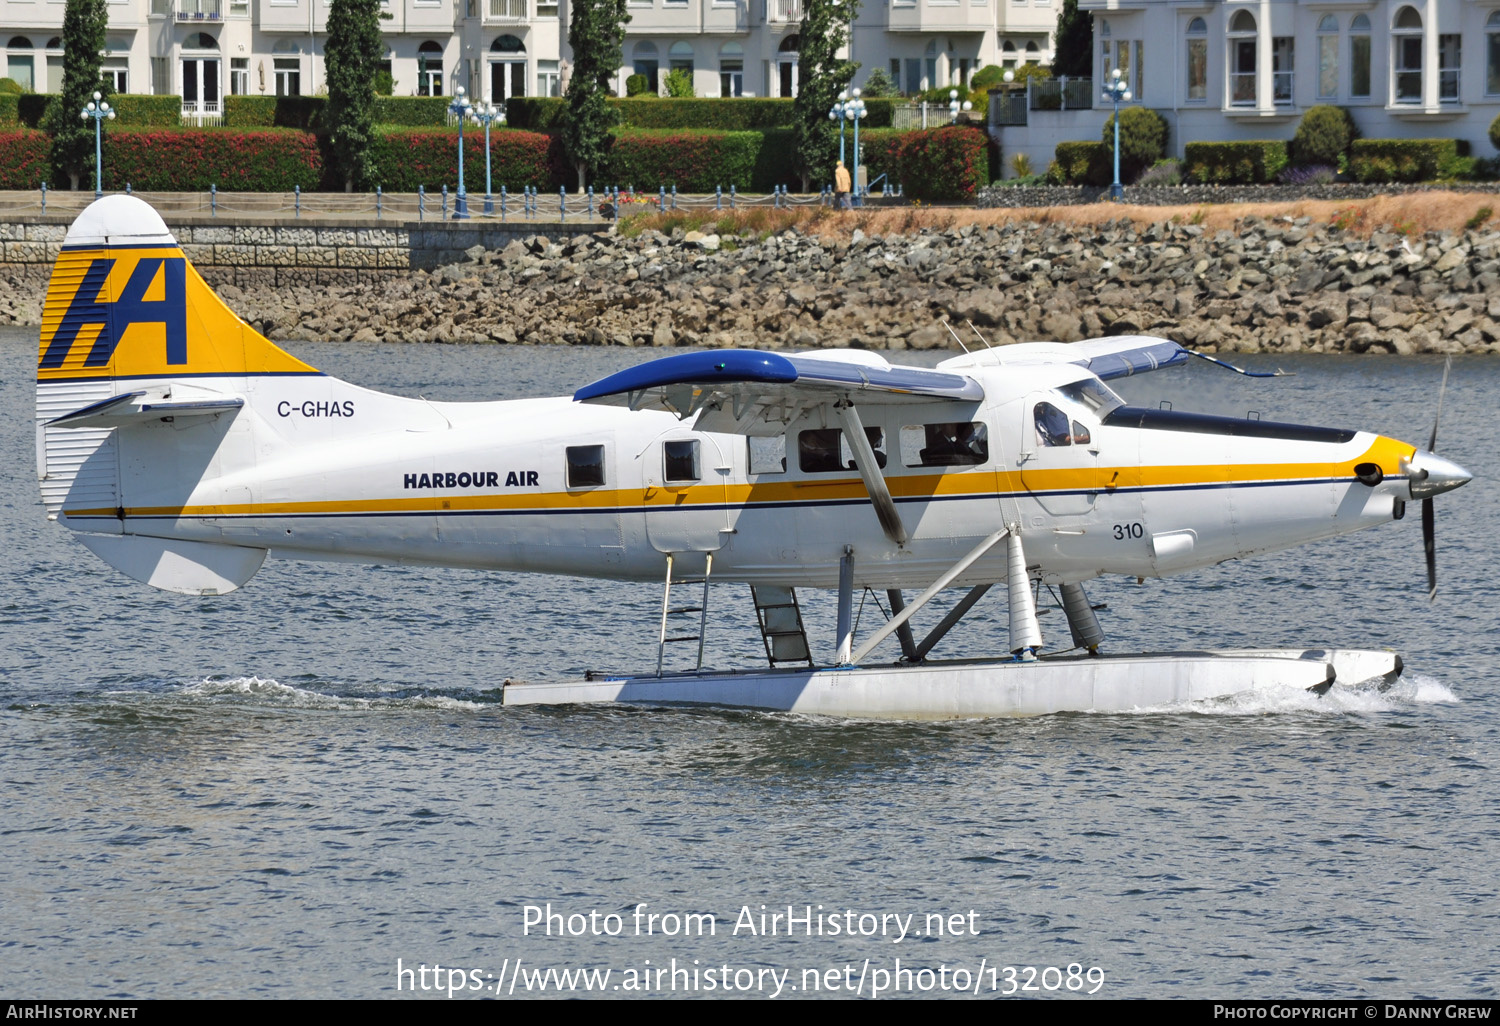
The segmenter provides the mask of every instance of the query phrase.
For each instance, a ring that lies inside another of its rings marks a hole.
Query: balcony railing
[[[223,17],[223,9],[222,0],[178,0],[175,15],[176,20],[180,22],[199,21],[221,21]]]
[[[764,8],[767,22],[775,22],[796,23],[802,21],[802,0],[764,0]]]
[[[1029,108],[1033,110],[1085,110],[1093,108],[1094,93],[1092,78],[1061,77],[1061,78],[1029,82]]]
[[[527,0],[489,0],[486,20],[514,22],[527,20]]]

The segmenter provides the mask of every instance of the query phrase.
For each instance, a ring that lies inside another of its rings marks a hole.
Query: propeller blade
[[[1429,589],[1429,601],[1435,600],[1437,587],[1435,541],[1435,513],[1433,499],[1428,497],[1422,501],[1422,531]]]
[[[1438,399],[1436,413],[1427,451],[1435,452],[1436,443],[1443,401],[1452,361],[1450,355],[1446,360]]]

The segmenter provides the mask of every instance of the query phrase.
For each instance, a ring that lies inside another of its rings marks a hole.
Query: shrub
[[[1011,157],[1010,165],[1015,177],[1024,179],[1032,177],[1034,173],[1031,161],[1028,155],[1024,153],[1017,153]]]
[[[1247,141],[1243,142],[1192,142],[1184,146],[1187,175],[1193,181],[1205,184],[1250,184],[1274,181],[1288,163],[1286,143],[1279,141]]]
[[[682,69],[674,69],[667,74],[665,81],[665,85],[668,96],[674,98],[691,98],[695,96],[692,73]]]
[[[110,103],[117,113],[116,128],[121,129],[180,127],[182,99],[177,96],[163,95],[116,94],[110,97]]]
[[[1120,175],[1122,181],[1133,181],[1147,168],[1165,156],[1168,128],[1165,118],[1155,111],[1136,105],[1120,111]],[[1115,117],[1112,113],[1105,123],[1102,140],[1113,161]]]
[[[378,125],[413,127],[444,127],[447,123],[447,109],[450,99],[442,96],[433,97],[417,96],[410,97],[376,96],[374,110],[374,121]]]
[[[876,67],[870,73],[863,86],[863,95],[866,100],[896,96],[899,91],[889,74],[884,68]]]
[[[626,95],[632,97],[650,93],[649,77],[645,75],[636,73],[627,77],[626,84]]]
[[[0,132],[0,190],[35,190],[50,177],[50,138],[43,132],[27,129]]]
[[[609,98],[609,106],[621,112],[621,128],[696,129],[727,131],[764,130],[791,126],[792,100],[776,98]],[[560,127],[560,119],[567,102],[563,98],[514,98],[507,103],[507,123],[510,127],[538,131],[557,131]],[[867,99],[867,115],[862,121],[862,128],[890,127],[894,114],[894,101],[887,99]]]
[[[1158,160],[1154,165],[1143,172],[1135,184],[1142,186],[1167,187],[1181,185],[1182,181],[1181,166],[1178,161],[1170,159]]]
[[[1398,140],[1360,139],[1351,144],[1350,168],[1357,181],[1364,182],[1418,182],[1462,177],[1473,172],[1475,162],[1468,156],[1466,141],[1453,139],[1404,139]]]
[[[899,133],[895,141],[895,172],[890,178],[902,186],[905,195],[917,200],[972,202],[978,190],[989,183],[987,133],[971,127],[949,126],[941,128]]]
[[[748,132],[719,133],[648,130],[627,130],[616,137],[601,171],[600,180],[621,187],[632,186],[654,192],[663,186],[685,192],[712,192],[716,186],[744,190],[751,188],[763,138],[760,133]]]
[[[18,114],[19,95],[0,92],[0,130],[15,128],[21,126]]]
[[[1350,144],[1358,135],[1354,120],[1346,109],[1331,105],[1320,105],[1311,108],[1303,115],[1292,141],[1291,154],[1297,165],[1337,165],[1340,156],[1347,154]]]
[[[1493,146],[1500,150],[1500,115],[1497,115],[1496,119],[1491,122],[1488,131],[1489,138]]]
[[[436,192],[444,185],[457,189],[457,130],[422,128],[378,128],[371,147],[372,179],[386,191],[415,192],[419,185]],[[559,140],[539,133],[505,130],[491,135],[491,179],[496,194],[503,184],[510,192],[525,186],[551,190],[572,176],[565,164]],[[466,188],[473,194],[482,194],[484,188],[485,154],[481,131],[478,145],[474,145],[474,135],[466,132],[465,161]]]
[[[377,69],[373,79],[373,90],[379,96],[390,96],[394,94],[395,81],[390,71],[383,69]]]
[[[1287,167],[1278,177],[1279,183],[1297,186],[1329,184],[1337,182],[1337,168],[1325,165],[1304,165]]]
[[[8,77],[0,78],[0,95],[20,95],[25,92],[24,87],[17,81]]]
[[[1112,182],[1112,149],[1099,142],[1085,141],[1060,142],[1055,149],[1056,176],[1059,184],[1105,186]],[[1049,177],[1053,176],[1053,170],[1049,167]]]
[[[225,191],[289,191],[296,185],[305,190],[316,188],[322,175],[322,160],[316,139],[309,133],[277,130],[229,131],[218,129],[187,129],[136,131],[116,130],[110,133],[106,168],[107,180],[117,185],[128,183],[135,189],[154,191],[206,191],[212,184]]]

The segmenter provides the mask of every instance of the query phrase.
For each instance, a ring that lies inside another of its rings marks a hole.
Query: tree
[[[48,106],[43,125],[53,138],[51,153],[53,181],[66,178],[74,190],[88,179],[95,157],[94,141],[95,125],[79,117],[97,91],[107,99],[111,91],[109,84],[101,79],[102,53],[105,47],[108,18],[106,0],[67,0],[63,25],[63,85],[60,93]]]
[[[1087,77],[1093,73],[1093,16],[1091,12],[1079,12],[1076,0],[1063,0],[1058,16],[1052,70],[1054,76]]]
[[[563,145],[577,172],[579,190],[585,188],[589,176],[598,173],[613,139],[611,130],[620,116],[606,101],[611,92],[613,80],[621,66],[624,27],[631,19],[625,8],[626,0],[573,0],[567,41],[572,52],[573,67],[566,94],[567,103],[561,123]]]
[[[827,115],[860,66],[837,55],[848,39],[849,28],[858,11],[858,0],[803,0],[803,15],[799,29],[798,74],[799,86],[793,105],[795,166],[802,179],[801,188],[806,192],[814,179],[825,180],[831,178],[838,128]]]
[[[329,141],[335,173],[343,179],[346,192],[370,187],[373,170],[368,148],[372,142],[375,95],[375,75],[383,50],[380,26],[380,0],[330,0],[327,22],[328,30],[325,52],[328,98],[326,113],[330,135]]]

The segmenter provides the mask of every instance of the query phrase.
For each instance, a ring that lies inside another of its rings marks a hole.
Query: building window
[[[1367,14],[1358,14],[1352,20],[1350,26],[1350,96],[1357,98],[1368,98],[1371,94],[1371,47],[1370,24]]]
[[[1439,34],[1439,98],[1442,103],[1459,103],[1459,89],[1461,62],[1461,36],[1457,34]]]
[[[690,77],[694,70],[694,54],[692,45],[684,41],[679,41],[672,44],[669,50],[669,71],[685,71]]]
[[[108,60],[101,69],[101,79],[113,92],[123,94],[128,93],[128,74],[126,62],[120,60]]]
[[[1337,18],[1332,14],[1323,16],[1318,25],[1318,64],[1317,95],[1319,99],[1336,99],[1338,88],[1338,53],[1339,43]]]
[[[721,97],[738,97],[743,95],[743,48],[738,42],[727,42],[720,48],[719,63]]]
[[[1404,6],[1397,12],[1392,29],[1392,60],[1394,83],[1394,99],[1396,103],[1420,103],[1422,99],[1422,61],[1423,53],[1422,24],[1420,15],[1412,6]]]
[[[555,97],[560,96],[560,74],[558,61],[537,60],[537,95],[547,97]]]
[[[1143,76],[1141,70],[1143,45],[1141,40],[1111,39],[1111,26],[1107,20],[1101,19],[1101,81],[1110,81],[1116,66],[1121,72],[1121,77],[1132,94],[1132,99],[1137,102],[1143,99]]]
[[[938,82],[937,75],[937,46],[935,40],[929,42],[925,50],[924,58],[925,64],[925,76],[918,90],[937,86]]]
[[[1486,94],[1491,95],[1500,94],[1500,11],[1490,13],[1486,23],[1487,39],[1487,65]]]
[[[646,76],[649,93],[656,94],[660,92],[659,73],[659,53],[655,44],[648,41],[635,44],[632,59],[632,74]]]
[[[29,53],[17,53],[13,52],[7,55],[7,77],[19,84],[24,92],[33,92],[36,86],[34,71],[34,57]],[[12,51],[30,51],[32,47],[31,39],[23,36],[15,36],[8,40],[8,49]]]
[[[1284,105],[1292,103],[1294,75],[1294,37],[1277,37],[1272,40],[1273,66],[1273,97],[1276,104]]]
[[[300,58],[274,58],[275,92],[277,96],[294,96],[301,95],[300,82]]]
[[[1257,28],[1254,16],[1248,10],[1240,10],[1231,18],[1228,39],[1228,57],[1230,84],[1230,101],[1232,106],[1254,106],[1257,101]]]
[[[1207,28],[1205,18],[1195,17],[1190,20],[1186,30],[1187,42],[1187,89],[1186,100],[1201,102],[1207,100]]]
[[[418,49],[417,96],[444,96],[443,86],[444,82],[442,48],[438,42],[429,40],[422,43]]]
[[[249,91],[249,58],[231,58],[230,65],[230,95],[247,95]]]
[[[169,71],[168,59],[164,57],[152,57],[150,61],[151,79],[151,90],[153,95],[172,95]]]
[[[798,65],[800,42],[798,35],[787,35],[778,48],[777,61],[776,95],[783,98],[791,98],[797,95],[799,84]]]

